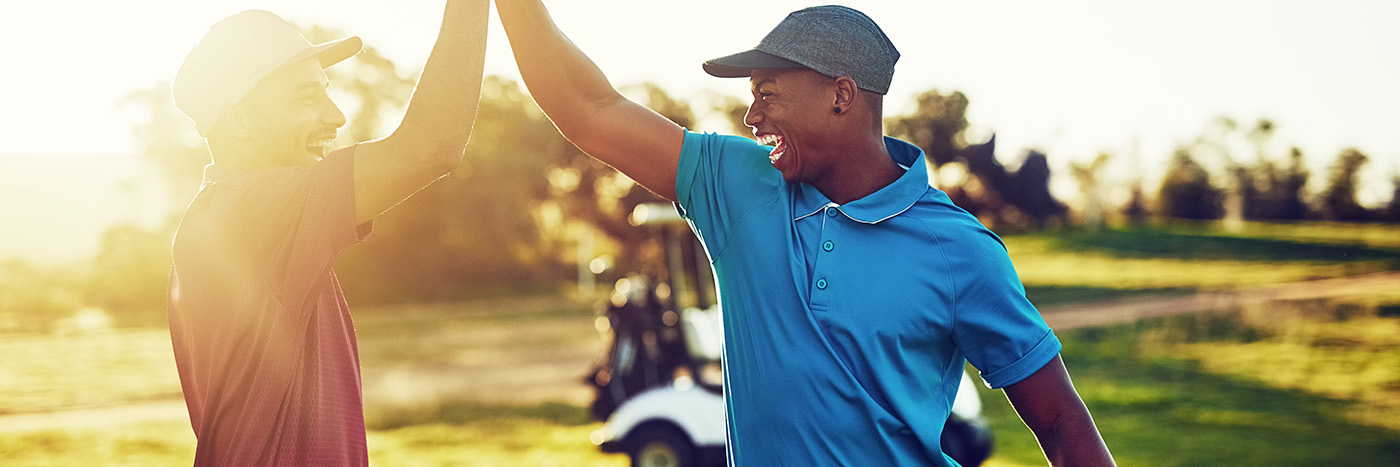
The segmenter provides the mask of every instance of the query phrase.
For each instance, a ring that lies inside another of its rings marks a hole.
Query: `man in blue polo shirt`
[[[706,62],[703,69],[714,76],[750,78],[754,100],[745,118],[758,140],[687,132],[655,113],[620,96],[593,63],[557,30],[539,0],[496,1],[524,80],[536,101],[565,136],[589,154],[613,166],[656,193],[676,202],[705,244],[717,275],[724,313],[729,458],[734,465],[864,465],[875,466],[954,465],[938,444],[966,361],[977,367],[988,385],[1001,388],[1036,436],[1052,465],[1113,465],[1110,455],[1059,359],[1060,343],[1027,299],[1000,240],[929,184],[921,149],[881,134],[881,104],[899,54],[875,23],[857,10],[832,5],[793,12],[752,50]]]

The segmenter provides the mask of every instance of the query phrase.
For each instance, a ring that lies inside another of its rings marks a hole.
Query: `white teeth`
[[[308,150],[317,155],[324,155],[331,151],[334,142],[333,140],[320,140],[311,142],[308,146]]]

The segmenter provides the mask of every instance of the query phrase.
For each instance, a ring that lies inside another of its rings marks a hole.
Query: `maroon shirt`
[[[354,225],[353,147],[335,152],[311,167],[286,167],[246,173],[215,164],[206,167],[204,185],[188,207],[174,240],[168,309],[174,353],[197,445],[195,466],[364,466],[368,464],[358,356],[354,329],[342,291],[332,269],[342,249],[365,238],[372,224]]]

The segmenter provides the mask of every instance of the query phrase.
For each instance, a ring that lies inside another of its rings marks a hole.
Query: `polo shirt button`
[[[826,214],[830,217],[836,217],[837,214],[837,210],[833,208],[827,208],[827,210]]]
[[[832,251],[834,248],[834,242],[829,240],[826,240],[822,245],[823,250],[827,251],[828,252]]]
[[[819,279],[816,283],[818,289],[823,289],[827,288],[828,282],[824,279]]]

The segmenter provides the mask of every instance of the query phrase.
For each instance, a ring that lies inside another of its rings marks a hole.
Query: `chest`
[[[811,324],[823,334],[843,334],[865,340],[896,341],[916,345],[944,338],[952,323],[953,290],[950,269],[938,243],[921,221],[896,217],[876,223],[861,222],[842,213],[838,207],[829,206],[811,215],[792,220],[784,214],[761,218],[738,227],[723,261],[740,264],[730,278],[762,278],[763,288],[744,288],[767,297],[788,297],[789,303],[759,300],[770,305],[756,314],[769,324],[786,327]]]

